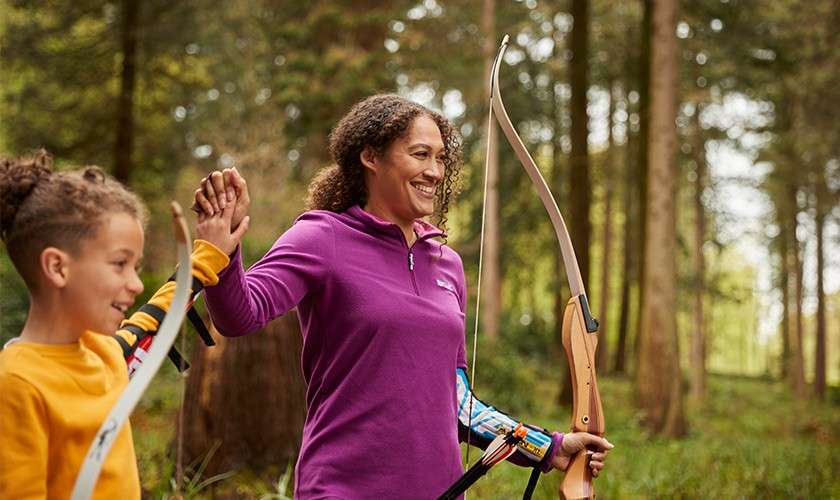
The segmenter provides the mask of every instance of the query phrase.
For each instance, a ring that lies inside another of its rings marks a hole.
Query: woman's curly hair
[[[366,146],[370,146],[379,154],[383,154],[393,141],[404,136],[415,119],[420,116],[427,116],[438,125],[444,145],[443,162],[445,166],[444,176],[437,191],[435,203],[435,223],[445,230],[449,205],[453,194],[457,193],[461,164],[461,139],[451,123],[441,115],[419,104],[393,94],[378,94],[357,102],[339,122],[329,136],[329,149],[335,164],[320,171],[309,185],[307,208],[342,212],[355,205],[365,205],[367,195],[364,179],[364,168],[359,157]]]
[[[90,166],[68,171],[54,172],[52,159],[46,151],[40,150],[32,156],[9,159],[0,158],[0,238],[5,244],[9,257],[31,290],[36,287],[38,260],[43,249],[52,246],[77,255],[83,241],[94,236],[107,216],[114,213],[127,213],[144,225],[147,219],[147,210],[139,197],[97,167]]]

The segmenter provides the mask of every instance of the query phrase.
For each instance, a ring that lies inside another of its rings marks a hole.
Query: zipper
[[[419,296],[420,295],[414,271],[414,258],[412,248],[408,248],[408,268],[411,279],[412,284],[415,294]]]

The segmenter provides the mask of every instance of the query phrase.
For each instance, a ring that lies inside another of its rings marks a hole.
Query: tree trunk
[[[576,252],[582,278],[584,283],[589,283],[589,253],[591,228],[589,215],[591,200],[591,192],[588,150],[588,117],[587,113],[588,63],[589,0],[573,0],[571,12],[574,20],[571,36],[572,57],[571,62],[571,135],[570,182],[569,186],[570,208],[569,215],[571,240]]]
[[[691,398],[696,403],[700,403],[705,399],[706,391],[706,340],[704,308],[703,304],[705,293],[705,265],[703,251],[705,240],[705,212],[702,197],[705,186],[706,165],[705,146],[700,121],[701,103],[697,102],[695,110],[694,121],[694,159],[696,166],[696,173],[694,197],[695,222],[694,227],[694,241],[693,256],[694,272],[693,323],[694,331],[692,337],[691,358]]]
[[[610,277],[613,269],[611,257],[612,237],[612,219],[613,177],[615,170],[615,148],[613,132],[614,123],[615,103],[613,92],[614,83],[611,79],[608,83],[609,98],[608,115],[608,146],[606,160],[604,164],[604,177],[603,232],[602,240],[603,248],[601,282],[600,287],[601,291],[599,313],[599,342],[596,354],[596,364],[599,374],[607,372],[610,353],[609,346],[609,320],[608,316],[610,304]]]
[[[678,76],[677,43],[675,36],[677,13],[676,0],[653,0],[652,5],[650,133],[649,138],[649,164],[646,247],[643,280],[643,297],[639,338],[639,367],[637,373],[639,403],[643,411],[643,424],[653,432],[667,436],[682,436],[686,431],[683,408],[677,337],[676,310],[677,277],[676,256],[676,162],[677,147],[676,114]]]
[[[487,148],[487,168],[486,172],[487,192],[485,211],[485,233],[483,262],[481,319],[482,333],[488,341],[493,342],[499,337],[499,321],[501,306],[501,291],[499,249],[500,244],[499,217],[499,198],[498,181],[499,173],[498,150],[498,131],[495,122],[489,122],[485,131],[485,137]],[[483,0],[482,15],[482,28],[484,35],[483,53],[485,65],[485,73],[489,78],[497,47],[495,31],[495,0]],[[485,85],[485,102],[489,107],[490,86]]]
[[[793,253],[795,276],[795,319],[793,345],[792,385],[795,396],[799,398],[806,398],[806,387],[804,374],[803,315],[803,297],[804,293],[803,274],[803,256],[804,252],[802,246],[796,236],[798,207],[793,210]],[[793,198],[795,201],[795,191]]]
[[[648,222],[646,218],[648,199],[647,186],[649,163],[650,109],[651,79],[653,70],[651,49],[652,35],[653,0],[643,0],[643,16],[639,81],[639,120],[638,165],[639,174],[637,178],[638,202],[638,244],[637,255],[638,279],[637,311],[634,342],[633,347],[634,355],[638,364],[639,347],[638,342],[641,331],[641,311],[644,305],[644,276],[646,264],[644,256],[646,252]]]
[[[136,80],[136,64],[140,0],[122,0],[122,9],[121,38],[122,65],[120,76],[120,90],[116,113],[116,133],[113,175],[119,181],[128,185],[133,170],[132,161],[132,154],[134,134],[134,95]]]
[[[824,232],[825,216],[823,186],[818,186],[816,197],[816,231],[817,253],[817,319],[814,374],[814,392],[816,397],[821,400],[825,398],[826,386],[826,313],[824,283],[825,262],[824,249]]]
[[[790,344],[791,333],[790,328],[790,261],[788,236],[789,232],[783,225],[785,224],[784,217],[779,217],[780,225],[782,225],[779,236],[780,270],[780,281],[779,285],[782,293],[782,321],[781,327],[782,347],[781,370],[781,376],[782,380],[788,380],[791,372],[790,367],[792,363],[792,354]]]
[[[618,373],[623,373],[627,372],[626,361],[627,344],[630,336],[630,315],[632,307],[630,292],[631,282],[637,268],[635,255],[638,248],[633,239],[634,231],[638,218],[634,214],[633,196],[635,192],[634,181],[638,174],[634,161],[637,157],[636,153],[639,139],[638,134],[631,131],[628,120],[627,135],[627,142],[625,150],[624,186],[623,199],[624,222],[623,233],[623,254],[621,292],[621,304],[618,329],[618,339],[616,347],[614,371]]]
[[[559,246],[555,245],[554,250],[555,273],[554,310],[555,325],[554,334],[555,357],[560,373],[558,404],[565,406],[571,406],[573,402],[573,392],[569,367],[562,345],[562,331],[564,311],[570,295],[566,271],[561,252]],[[562,146],[563,137],[567,132],[563,124],[568,104],[558,92],[552,91],[554,132],[552,139],[552,161],[551,188],[561,209],[565,214],[568,207],[568,186],[564,181],[568,168],[564,163],[565,159]],[[559,30],[555,28],[554,52],[565,42],[555,35]],[[562,75],[558,68],[555,81],[560,83]],[[556,90],[557,84],[551,88]],[[560,56],[555,52],[556,58]]]
[[[214,447],[218,446],[202,474],[202,480],[227,471],[245,469],[257,475],[274,481],[296,457],[300,445],[305,414],[305,387],[300,369],[301,336],[296,314],[292,312],[271,322],[262,330],[245,337],[227,338],[216,335],[217,346],[206,349],[197,339],[187,385],[184,406],[183,446],[186,463],[200,463]]]

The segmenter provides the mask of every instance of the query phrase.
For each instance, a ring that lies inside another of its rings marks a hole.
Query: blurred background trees
[[[840,208],[840,102],[834,81],[840,72],[837,29],[840,13],[832,1],[785,0],[760,4],[743,0],[659,1],[364,1],[281,2],[276,0],[186,1],[9,1],[0,6],[0,154],[15,155],[45,146],[61,165],[100,164],[141,194],[154,211],[147,238],[147,292],[168,276],[173,258],[164,209],[171,198],[188,205],[198,180],[212,169],[238,166],[252,189],[252,225],[243,249],[247,264],[259,257],[302,210],[307,181],[330,161],[325,143],[331,128],[356,100],[375,92],[397,92],[442,111],[462,133],[465,152],[464,189],[449,218],[449,244],[463,255],[474,304],[486,140],[498,143],[492,175],[476,388],[484,398],[540,422],[564,427],[568,408],[539,406],[569,392],[558,321],[569,292],[547,216],[508,146],[486,128],[488,67],[504,33],[512,36],[500,79],[510,116],[549,182],[569,224],[593,309],[602,316],[598,374],[630,391],[628,419],[644,424],[637,431],[673,437],[699,431],[691,423],[720,402],[719,375],[756,377],[784,384],[778,402],[789,394],[808,406],[812,397],[836,405],[840,397]],[[197,346],[186,398],[186,462],[202,459],[217,439],[222,443],[206,470],[217,474],[236,467],[267,471],[266,452],[249,457],[248,437],[229,433],[242,414],[223,411],[232,396],[220,382],[248,388],[236,408],[266,412],[249,426],[255,432],[277,422],[277,457],[293,456],[303,408],[298,372],[268,370],[258,353],[284,353],[283,364],[292,363],[300,342],[293,322],[279,322],[266,332],[228,341],[208,351]],[[25,319],[27,293],[0,251],[0,340],[16,335]],[[609,432],[621,432],[628,422],[611,420],[610,401],[604,400]],[[677,9],[663,28],[657,14],[668,5]],[[470,305],[466,331],[475,320]],[[535,380],[551,381],[535,391]]]

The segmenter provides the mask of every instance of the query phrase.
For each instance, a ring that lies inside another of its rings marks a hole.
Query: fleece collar
[[[382,219],[364,210],[360,206],[356,205],[348,209],[347,213],[355,219],[363,223],[367,226],[378,231],[393,234],[395,230],[402,238],[403,234],[401,228],[396,224]],[[446,233],[440,229],[429,223],[419,219],[414,221],[414,231],[417,236],[417,241],[421,241],[435,237],[446,237]]]

